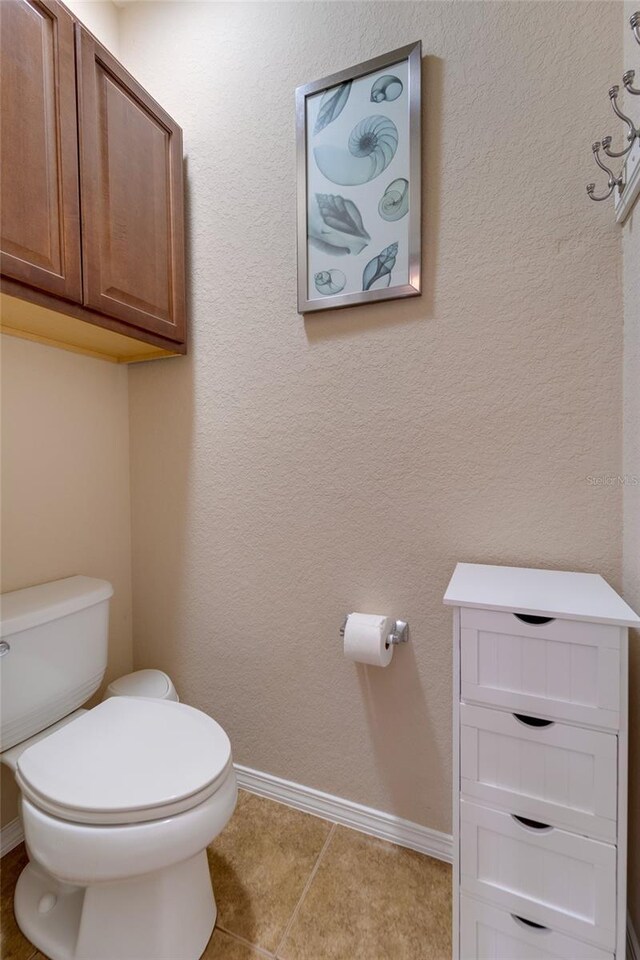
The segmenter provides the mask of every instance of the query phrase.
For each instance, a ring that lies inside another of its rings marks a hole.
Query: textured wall
[[[110,580],[115,588],[110,620],[108,679],[129,671],[132,660],[131,615],[131,557],[129,479],[128,400],[127,368],[4,335],[1,339],[2,381],[2,591],[8,591],[80,573]],[[3,769],[3,823],[16,817],[15,796],[10,775]]]
[[[624,450],[623,473],[627,480],[624,487],[623,583],[626,599],[636,610],[640,612],[640,202],[636,202],[633,213],[623,228],[624,295]],[[630,693],[631,709],[630,722],[631,738],[630,817],[629,908],[636,932],[640,936],[640,631],[634,631],[630,638]],[[624,38],[625,42],[624,62],[626,68],[634,68],[640,76],[640,49],[634,41],[628,26],[628,18],[637,8],[637,2],[625,4]],[[640,121],[640,101],[628,96],[625,105],[628,113]]]
[[[120,13],[123,61],[185,128],[192,347],[189,358],[145,364],[130,371],[135,653],[137,664],[168,669],[187,701],[214,714],[230,732],[236,761],[449,831],[451,616],[441,605],[442,594],[457,559],[597,571],[621,585],[621,491],[592,487],[586,478],[621,466],[621,380],[622,320],[620,230],[583,192],[593,170],[588,142],[610,125],[610,106],[602,93],[621,72],[621,5],[557,3],[238,3],[147,3],[129,5]],[[299,84],[422,37],[424,48],[424,297],[303,319],[295,311],[295,170],[293,90]],[[385,672],[343,661],[337,635],[343,615],[351,609],[407,616],[413,639]]]
[[[119,52],[119,10],[111,0],[65,0],[66,5],[73,13],[116,57]]]

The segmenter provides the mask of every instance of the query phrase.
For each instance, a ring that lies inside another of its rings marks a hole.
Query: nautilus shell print
[[[394,123],[387,116],[376,115],[363,118],[352,130],[346,147],[327,145],[314,147],[314,155],[317,166],[325,177],[334,183],[341,185],[359,185],[373,180],[383,172],[394,157],[398,144],[398,131]]]
[[[382,197],[379,202],[378,211],[383,220],[391,222],[399,220],[407,214],[409,207],[409,182],[404,178],[398,178],[390,183],[386,188]]]
[[[388,287],[391,280],[391,272],[396,262],[396,258],[398,250],[398,243],[396,242],[382,250],[378,256],[369,261],[366,266],[363,273],[363,291]]]
[[[311,244],[326,253],[337,255],[359,254],[369,242],[370,237],[365,228],[358,208],[354,202],[339,195],[324,194],[316,193],[314,200],[310,205],[308,221],[308,237]]]
[[[352,84],[350,80],[326,91],[321,100],[318,114],[314,128],[314,135],[318,133],[339,116],[345,106],[348,99]]]
[[[371,91],[371,101],[377,103],[385,101],[391,102],[399,98],[403,90],[403,85],[401,81],[398,77],[391,75],[385,75],[377,79],[372,86]]]
[[[321,271],[315,274],[314,281],[316,289],[323,295],[338,294],[344,289],[346,282],[346,276],[340,269],[335,269]]]

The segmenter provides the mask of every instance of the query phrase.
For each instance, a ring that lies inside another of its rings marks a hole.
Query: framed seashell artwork
[[[301,314],[421,294],[421,45],[419,41],[296,89],[298,192],[297,236],[298,256],[298,310]]]

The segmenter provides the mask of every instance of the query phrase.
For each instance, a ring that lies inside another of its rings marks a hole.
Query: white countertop
[[[640,618],[600,575],[574,572],[464,563],[458,563],[444,595],[446,605],[513,612],[626,626],[640,627]]]

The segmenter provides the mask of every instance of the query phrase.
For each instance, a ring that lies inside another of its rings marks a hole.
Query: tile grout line
[[[291,916],[286,926],[282,936],[276,948],[274,955],[276,959],[280,957],[280,951],[296,919],[302,904],[316,875],[322,860],[337,828],[337,824],[333,823],[320,851],[307,881]]]
[[[214,936],[216,929],[238,942],[251,948],[251,950],[270,960],[275,960],[275,954],[268,951],[238,934],[233,932],[217,923],[214,929]]]

